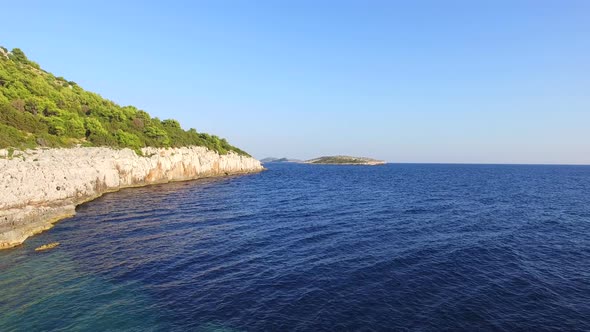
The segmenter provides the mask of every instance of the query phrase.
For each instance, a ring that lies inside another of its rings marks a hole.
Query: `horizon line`
[[[438,165],[496,165],[500,166],[504,165],[509,166],[590,166],[590,163],[510,163],[488,162],[406,162],[401,162],[385,161],[385,164],[415,164]],[[297,163],[304,164],[304,162],[311,159],[287,158],[297,160],[302,162],[285,162],[288,163]],[[261,159],[255,158],[258,160],[267,159],[262,157]]]

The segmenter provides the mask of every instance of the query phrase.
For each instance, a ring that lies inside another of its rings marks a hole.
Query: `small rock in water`
[[[55,248],[56,247],[61,244],[58,242],[51,242],[53,243],[46,244],[36,248],[35,251],[43,251]]]

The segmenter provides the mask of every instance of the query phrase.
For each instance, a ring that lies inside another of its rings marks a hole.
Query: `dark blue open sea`
[[[78,214],[15,249],[0,251],[0,331],[107,331],[118,330],[151,331],[419,331],[442,330],[493,331],[590,331],[590,166],[566,166],[440,165],[407,164],[370,167],[285,164],[267,164],[268,171],[254,175],[160,185],[111,193],[78,207]],[[35,252],[34,247],[53,241],[62,242],[56,249],[42,253]]]

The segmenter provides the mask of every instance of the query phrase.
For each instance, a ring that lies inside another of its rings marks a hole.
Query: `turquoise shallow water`
[[[0,331],[83,331],[132,330],[136,331],[381,330],[590,330],[590,166],[424,165],[390,165],[379,167],[327,166],[268,164],[269,171],[254,175],[152,186],[111,193],[79,207],[77,216],[58,223],[54,229],[32,238],[19,248],[0,252]],[[40,254],[33,248],[55,240],[62,243],[58,248]]]

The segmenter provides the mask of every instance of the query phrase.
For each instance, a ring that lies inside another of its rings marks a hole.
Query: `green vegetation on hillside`
[[[244,151],[232,146],[224,139],[204,133],[198,133],[195,129],[183,130],[177,120],[162,120],[152,117],[147,113],[132,106],[121,106],[94,93],[86,91],[75,83],[42,70],[38,64],[29,60],[21,50],[16,48],[9,52],[5,47],[0,47],[0,147],[29,148],[38,146],[55,147],[68,147],[80,144],[84,146],[105,146],[122,148],[127,147],[138,151],[143,147],[164,147],[203,146],[223,154],[232,151],[246,155]]]

